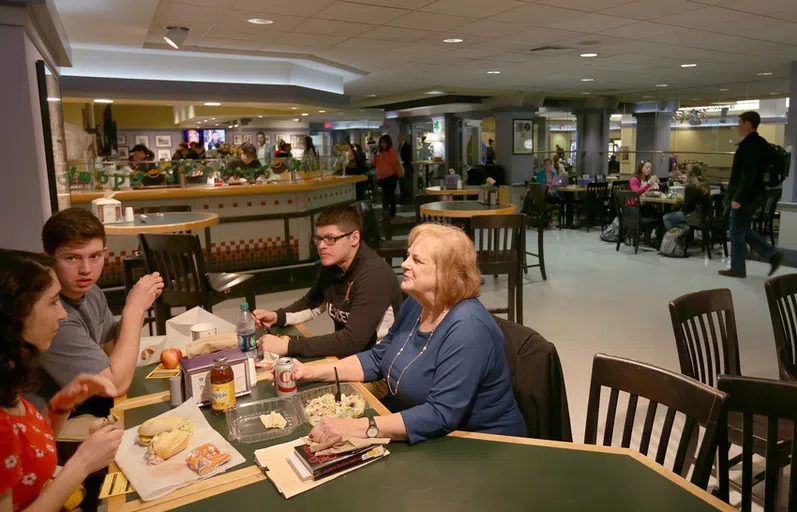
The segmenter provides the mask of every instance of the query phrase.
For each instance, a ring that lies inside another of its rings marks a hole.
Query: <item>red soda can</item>
[[[275,367],[275,375],[277,391],[277,395],[283,397],[295,395],[297,392],[297,386],[295,380],[295,363],[293,359],[288,357],[283,357],[277,360]]]

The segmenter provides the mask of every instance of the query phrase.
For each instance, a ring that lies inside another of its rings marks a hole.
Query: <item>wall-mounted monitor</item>
[[[223,129],[215,129],[211,130],[202,130],[203,141],[205,146],[206,150],[216,149],[222,144],[226,143],[226,131]]]

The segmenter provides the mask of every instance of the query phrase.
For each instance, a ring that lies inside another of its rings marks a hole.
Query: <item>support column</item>
[[[580,176],[584,174],[594,176],[598,174],[608,175],[608,149],[610,129],[610,113],[604,109],[586,110],[575,112],[577,119],[577,149],[576,174]]]
[[[549,156],[547,154],[550,150],[548,143],[548,118],[540,116],[541,117],[535,117],[535,124],[537,131],[537,136],[536,138],[534,152],[537,156],[537,165],[542,169],[542,161]]]
[[[451,114],[444,115],[445,123],[445,147],[446,169],[442,171],[443,177],[447,172],[447,168],[452,168],[461,174],[462,170],[462,120]]]
[[[652,161],[654,173],[660,177],[667,176],[669,171],[668,166],[669,162],[670,134],[672,116],[671,112],[647,112],[634,114],[637,120],[636,141],[636,150],[634,170],[640,161],[648,160]]]
[[[781,201],[779,207],[781,215],[777,247],[786,255],[785,262],[790,266],[797,266],[797,107],[790,107],[788,114],[788,124],[786,128],[784,148],[792,154],[789,177],[783,184]],[[797,60],[790,64],[790,103],[797,105]]]
[[[530,154],[513,155],[513,142],[514,134],[513,119],[534,119],[537,108],[531,109],[495,112],[495,119],[496,163],[504,168],[504,178],[505,184],[520,183],[533,179],[534,173],[534,156]]]

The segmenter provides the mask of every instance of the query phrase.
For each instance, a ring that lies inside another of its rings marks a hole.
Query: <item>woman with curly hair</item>
[[[49,487],[43,491],[44,484],[52,477],[57,465],[55,438],[74,407],[93,395],[116,396],[116,390],[111,382],[104,377],[82,374],[56,394],[49,403],[46,411],[40,413],[20,394],[36,389],[37,356],[48,348],[58,329],[59,321],[68,317],[60,302],[60,284],[52,269],[54,262],[51,257],[22,251],[0,249],[0,397],[0,469],[0,512],[24,510],[58,511],[73,491],[90,474],[106,466],[112,461],[121,441],[122,430],[106,427],[91,435],[68,461]]]

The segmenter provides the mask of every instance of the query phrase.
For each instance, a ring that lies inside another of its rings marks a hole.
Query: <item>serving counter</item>
[[[137,213],[144,211],[153,214],[153,209],[174,210],[176,206],[196,212],[218,213],[219,224],[209,227],[209,236],[199,236],[205,251],[208,270],[234,272],[309,262],[317,257],[311,241],[315,216],[330,205],[353,202],[356,198],[355,183],[366,180],[366,176],[332,176],[293,183],[276,183],[212,187],[203,185],[174,188],[153,188],[117,191],[113,198],[122,202],[122,207],[133,207]],[[124,284],[122,260],[132,255],[138,247],[137,237],[128,235],[108,235],[108,255],[99,285],[105,287]],[[92,200],[103,197],[103,192],[72,192],[71,197],[73,206],[90,209]]]

